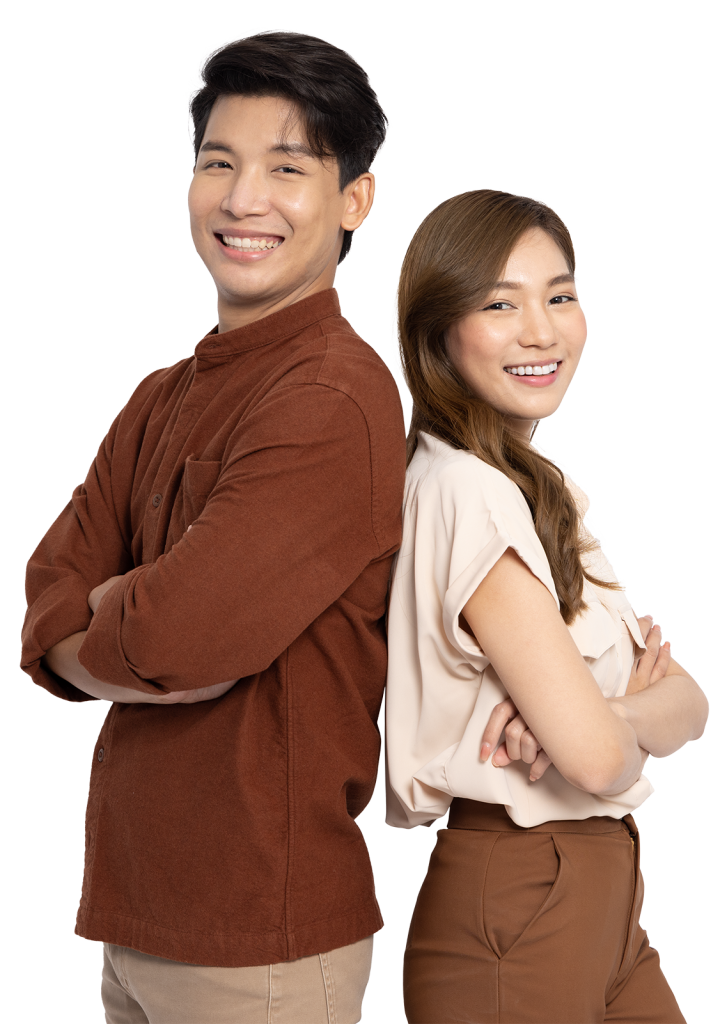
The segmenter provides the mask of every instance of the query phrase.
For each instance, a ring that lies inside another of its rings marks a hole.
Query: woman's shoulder
[[[485,462],[470,451],[460,450],[429,434],[420,431],[418,438],[418,445],[407,471],[407,492],[410,499],[415,499],[420,506],[429,502],[435,502],[442,507],[480,504],[494,512],[498,509],[531,518],[529,509],[522,493],[518,487],[505,473]]]

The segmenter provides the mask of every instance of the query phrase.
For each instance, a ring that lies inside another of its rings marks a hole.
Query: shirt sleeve
[[[41,660],[50,647],[74,633],[87,629],[92,619],[87,600],[90,591],[110,577],[127,572],[132,565],[123,523],[117,513],[111,481],[111,466],[121,414],[102,443],[84,484],[76,488],[70,502],[49,530],[29,560],[26,575],[26,594],[28,606],[23,629],[21,666],[40,685],[56,696],[74,701],[95,700],[45,668]]]
[[[370,442],[366,419],[358,405],[346,394],[326,385],[308,384],[282,388],[269,394],[231,439],[217,479],[199,515],[177,543],[153,563],[136,568],[107,593],[94,616],[78,658],[94,677],[116,685],[149,692],[179,691],[250,676],[265,670],[328,607],[339,598],[372,560],[390,556],[377,542],[372,506],[377,497],[373,492]]]

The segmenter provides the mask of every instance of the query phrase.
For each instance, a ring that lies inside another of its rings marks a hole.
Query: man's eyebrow
[[[221,142],[211,140],[204,143],[200,148],[200,152],[216,151],[220,151],[233,154],[233,149]]]
[[[274,146],[270,148],[269,153],[281,153],[290,156],[302,156],[315,157],[312,151],[308,146],[303,143],[297,142],[288,142],[280,141]]]
[[[557,276],[548,281],[547,287],[551,287],[563,284],[574,283],[574,276],[571,272]],[[500,281],[495,283],[493,290],[514,290],[524,287],[521,283],[509,281]]]

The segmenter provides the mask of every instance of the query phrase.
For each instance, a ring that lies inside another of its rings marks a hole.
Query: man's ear
[[[341,227],[346,231],[353,231],[361,225],[367,216],[373,203],[375,188],[375,182],[374,175],[370,172],[366,172],[347,185],[344,191],[348,198],[344,213],[341,222]]]

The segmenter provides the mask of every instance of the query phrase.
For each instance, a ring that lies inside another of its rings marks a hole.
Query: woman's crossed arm
[[[550,592],[530,571],[512,549],[508,550],[484,579],[463,610],[464,617],[512,698],[494,711],[483,738],[483,754],[494,747],[507,721],[512,734],[506,732],[506,753],[496,755],[501,764],[520,756],[533,764],[537,778],[551,760],[566,779],[580,789],[602,796],[622,792],[638,779],[649,751],[661,757],[702,734],[707,712],[706,699],[693,679],[672,662],[661,681],[652,684],[649,662],[645,661],[640,674],[640,692],[606,701],[566,627]],[[653,641],[649,646],[649,658],[654,654]],[[658,648],[650,667],[658,660]]]

